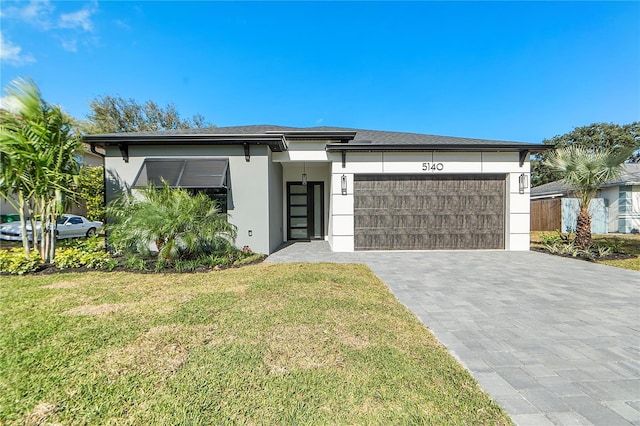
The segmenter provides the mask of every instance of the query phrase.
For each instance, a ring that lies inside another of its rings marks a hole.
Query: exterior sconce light
[[[524,173],[522,173],[519,177],[519,192],[520,194],[524,194],[525,193],[525,189],[529,187],[528,176]]]
[[[341,177],[341,191],[342,195],[347,195],[347,179],[346,175],[343,174]]]
[[[303,172],[301,180],[302,180],[302,185],[307,185],[307,180],[306,167],[306,163],[303,163]]]

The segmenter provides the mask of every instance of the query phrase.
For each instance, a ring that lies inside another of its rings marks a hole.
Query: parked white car
[[[101,230],[103,223],[99,221],[91,221],[82,216],[66,214],[57,219],[56,230],[57,239],[61,239],[81,237],[88,237],[96,234]],[[13,222],[0,225],[0,239],[11,241],[21,241],[21,226],[19,222]],[[32,228],[30,224],[27,224],[27,230],[30,241],[32,239]],[[39,237],[41,234],[41,222],[36,222],[36,228]]]

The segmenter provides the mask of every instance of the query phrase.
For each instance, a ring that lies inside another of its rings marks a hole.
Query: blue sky
[[[162,105],[173,102],[184,117],[199,113],[214,125],[273,124],[305,127],[323,125],[533,142],[571,131],[573,127],[599,122],[627,123],[640,120],[640,2],[176,2],[64,1],[13,2],[1,0],[1,81],[3,89],[15,77],[32,77],[48,102],[59,104],[74,117],[83,118],[89,113],[88,101],[103,95],[119,95],[142,102],[151,99]]]

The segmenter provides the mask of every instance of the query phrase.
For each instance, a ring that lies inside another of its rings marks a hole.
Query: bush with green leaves
[[[85,267],[93,269],[102,269],[113,270],[117,265],[117,261],[112,258],[110,254],[102,250],[96,251],[90,251],[75,247],[70,247],[66,248],[62,248],[58,250],[53,264],[59,269],[63,269]]]
[[[236,227],[228,222],[228,216],[220,212],[216,203],[204,194],[191,195],[188,191],[178,188],[172,188],[165,182],[162,187],[149,186],[140,190],[138,196],[127,194],[114,202],[107,208],[109,242],[115,251],[128,255],[136,254],[150,257],[153,253],[153,244],[157,250],[157,258],[170,263],[180,260],[194,260],[208,254],[227,253],[234,250],[235,239],[237,234]]]
[[[35,253],[28,258],[23,249],[19,248],[15,248],[10,250],[0,250],[0,272],[21,275],[38,270],[42,265],[42,261],[39,256]]]
[[[103,166],[93,167],[84,165],[80,170],[78,177],[78,185],[76,199],[77,202],[84,201],[86,208],[86,216],[89,220],[105,222],[105,216],[104,197],[105,193],[104,176],[104,170]]]

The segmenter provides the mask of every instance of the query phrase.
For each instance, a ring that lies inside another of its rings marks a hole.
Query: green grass
[[[633,256],[626,259],[602,260],[597,260],[596,263],[604,264],[630,270],[640,271],[640,235],[636,234],[604,234],[600,235],[592,235],[593,242],[609,242],[618,241],[622,242],[621,250],[623,253]],[[533,231],[531,234],[531,247],[542,247],[541,236],[543,233],[550,234],[556,234],[552,231],[545,232],[539,231]]]
[[[45,276],[3,277],[0,286],[0,424],[301,424],[511,424],[509,419],[415,317],[393,297],[386,287],[364,266],[325,264],[258,265],[218,272],[191,274],[71,273]]]

